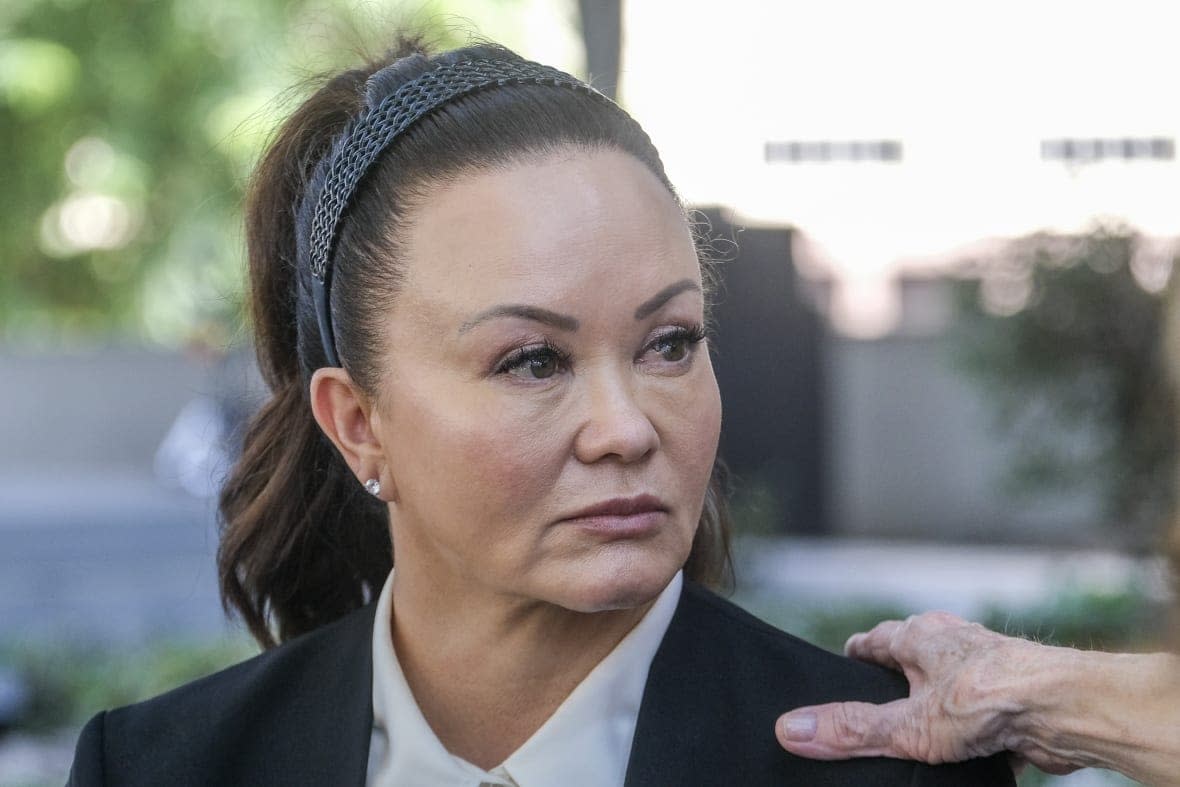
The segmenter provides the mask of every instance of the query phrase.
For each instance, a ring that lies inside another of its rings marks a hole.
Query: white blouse
[[[643,618],[566,698],[551,717],[499,766],[488,772],[448,752],[429,727],[412,695],[394,652],[390,626],[392,607],[392,572],[379,596],[373,639],[373,701],[374,719],[366,784],[372,787],[428,786],[433,787],[551,787],[600,787],[623,784],[648,671],[678,604],[683,576],[678,572]]]

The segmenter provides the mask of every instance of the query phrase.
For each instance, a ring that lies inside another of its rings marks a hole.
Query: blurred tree
[[[267,134],[303,92],[284,90],[300,77],[355,61],[357,50],[380,50],[382,37],[402,26],[413,26],[442,47],[466,44],[469,30],[439,12],[438,3],[420,2],[407,8],[303,0],[8,0],[0,5],[0,219],[0,341],[52,343],[79,337],[120,335],[170,344],[197,339],[223,346],[237,330],[243,278],[240,207],[243,184]],[[472,3],[451,3],[468,12]]]
[[[1011,242],[998,259],[964,280],[958,290],[961,316],[958,343],[966,367],[983,385],[1000,429],[1011,439],[1015,457],[1008,479],[1012,491],[1028,494],[1049,488],[1097,492],[1123,544],[1151,548],[1173,511],[1177,454],[1174,398],[1170,389],[1164,342],[1165,290],[1174,261],[1171,250],[1160,251],[1144,239],[1122,228],[1101,228],[1080,238],[1039,234]]]

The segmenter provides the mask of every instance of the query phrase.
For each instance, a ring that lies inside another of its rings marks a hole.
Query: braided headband
[[[580,91],[617,108],[611,100],[581,81],[559,70],[530,61],[470,60],[440,66],[406,83],[374,106],[367,106],[349,125],[337,140],[327,161],[325,175],[312,216],[307,244],[313,296],[320,336],[327,362],[331,366],[341,366],[335,343],[330,307],[333,250],[342,217],[355,195],[362,179],[384,149],[415,122],[450,101],[486,88],[517,84],[532,84],[562,86]]]

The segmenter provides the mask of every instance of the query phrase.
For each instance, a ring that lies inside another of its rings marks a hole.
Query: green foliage
[[[1159,621],[1164,619],[1164,612],[1137,587],[1131,587],[1115,592],[1100,592],[1077,589],[1066,591],[1046,603],[1016,611],[993,608],[987,611],[981,621],[986,627],[1012,635],[1026,637],[1046,644],[1088,649],[1121,651],[1160,647]]]
[[[844,644],[852,634],[870,629],[881,621],[891,619],[904,619],[909,613],[897,606],[880,604],[853,605],[814,611],[809,617],[805,625],[805,639],[835,653],[842,653]]]
[[[1165,298],[1160,291],[1173,261],[1144,256],[1139,238],[1124,229],[1101,229],[1082,237],[1036,235],[1013,242],[980,278],[964,279],[958,291],[961,317],[958,342],[964,367],[981,383],[995,414],[998,429],[1014,442],[1015,456],[1007,482],[1013,492],[1026,495],[1049,489],[1096,493],[1105,504],[1107,517],[1124,528],[1125,543],[1148,545],[1172,511],[1176,462],[1175,413],[1166,365],[1164,337]]]
[[[1122,651],[1161,648],[1159,622],[1164,617],[1163,610],[1136,585],[1121,590],[1100,592],[1078,588],[1066,589],[1044,602],[1024,608],[989,607],[979,619],[988,628],[1014,636],[1023,636],[1048,644],[1082,648]],[[764,594],[739,595],[735,601],[768,622],[833,652],[842,652],[844,642],[854,633],[868,630],[884,619],[903,619],[917,611],[894,604],[871,602],[814,603],[802,602]]]
[[[832,652],[841,653],[845,642],[851,634],[872,628],[876,623],[889,619],[903,619],[912,612],[895,604],[865,602],[819,603],[815,601],[800,601],[762,592],[739,592],[734,596],[733,601],[760,618],[783,630]]]
[[[256,646],[244,639],[231,639],[212,642],[165,642],[134,651],[116,647],[86,647],[79,644],[43,643],[39,648],[28,645],[0,647],[0,664],[14,671],[29,683],[32,693],[32,706],[20,725],[28,731],[47,731],[66,726],[78,726],[99,710],[141,701],[240,661],[257,652]]]
[[[240,210],[244,183],[263,142],[279,117],[291,108],[275,102],[288,86],[311,74],[354,61],[358,50],[378,51],[398,26],[418,28],[445,47],[466,42],[427,1],[404,13],[363,4],[241,0],[15,0],[0,11],[0,157],[5,187],[0,193],[0,340],[47,342],[114,334],[172,344],[199,338],[221,346],[237,332],[243,285],[243,249]]]

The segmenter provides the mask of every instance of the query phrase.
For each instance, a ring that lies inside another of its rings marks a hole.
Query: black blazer
[[[883,785],[955,785],[1013,785],[1014,779],[1003,757],[935,767],[884,758],[821,763],[784,753],[773,736],[776,716],[792,707],[848,699],[884,702],[906,695],[905,680],[892,672],[830,654],[768,625],[699,586],[687,581],[674,616],[651,667],[641,706],[625,786],[711,785]],[[81,732],[69,785],[355,785],[364,786],[371,729],[371,642],[375,605],[370,605],[342,619],[235,666],[143,703],[97,714]]]

